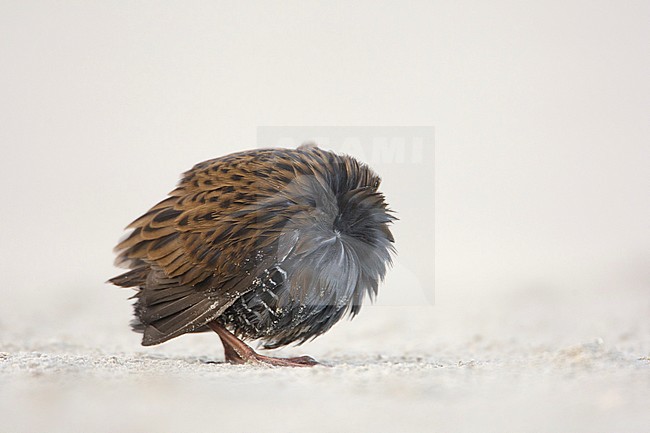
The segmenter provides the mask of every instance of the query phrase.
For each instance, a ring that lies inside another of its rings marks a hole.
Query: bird
[[[129,270],[109,280],[115,286],[136,289],[132,330],[142,333],[142,346],[156,345],[187,333],[213,331],[220,337],[226,362],[234,364],[253,364],[269,366],[306,367],[320,364],[310,356],[279,358],[259,354],[244,341],[259,341],[266,350],[293,344],[299,345],[323,334],[344,317],[356,317],[366,296],[374,300],[396,253],[391,226],[397,218],[379,189],[381,179],[368,165],[350,156],[322,149],[312,142],[294,148],[270,148],[242,151],[202,162],[183,174],[177,186],[165,198],[126,227],[130,231],[116,247],[115,265]]]

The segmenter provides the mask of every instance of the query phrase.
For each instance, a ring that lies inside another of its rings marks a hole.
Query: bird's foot
[[[287,358],[280,358],[267,356],[256,353],[253,349],[234,335],[219,323],[215,321],[207,325],[218,334],[224,347],[224,352],[226,361],[232,364],[246,364],[285,367],[310,367],[320,365],[317,361],[310,357],[306,356]]]
[[[243,357],[238,356],[230,358],[226,358],[227,362],[234,364],[248,364],[264,366],[291,367],[310,367],[318,365],[320,364],[310,356],[306,356],[286,358],[273,357],[262,355],[253,351],[250,355]]]

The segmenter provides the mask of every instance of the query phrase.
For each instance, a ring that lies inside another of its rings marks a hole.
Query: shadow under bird
[[[381,180],[368,166],[349,156],[339,155],[308,144],[295,149],[262,149],[240,152],[200,163],[184,174],[176,189],[127,227],[133,231],[116,246],[116,264],[131,270],[110,280],[114,285],[136,289],[132,329],[143,333],[142,344],[146,346],[158,344],[183,334],[213,330],[221,338],[227,362],[252,363],[279,366],[310,366],[318,364],[312,357],[278,358],[258,354],[242,340],[260,340],[267,349],[295,343],[299,344],[323,334],[344,316],[354,317],[359,311],[365,296],[374,297],[391,261],[394,239],[388,226],[395,220],[378,188]]]

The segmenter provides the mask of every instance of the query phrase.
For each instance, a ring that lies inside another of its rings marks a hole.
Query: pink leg
[[[207,325],[220,336],[224,349],[225,357],[227,362],[235,364],[243,364],[247,363],[261,365],[277,366],[296,367],[310,367],[320,364],[312,358],[308,356],[289,358],[279,358],[266,356],[256,353],[253,349],[230,332],[217,321],[213,321]]]

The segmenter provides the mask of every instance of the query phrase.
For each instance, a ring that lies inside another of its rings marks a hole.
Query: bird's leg
[[[235,364],[242,364],[247,363],[261,365],[277,366],[296,367],[310,367],[320,364],[312,358],[308,356],[289,358],[277,358],[258,354],[253,349],[230,332],[222,325],[216,321],[207,324],[220,338],[224,348],[225,358],[227,362]]]

